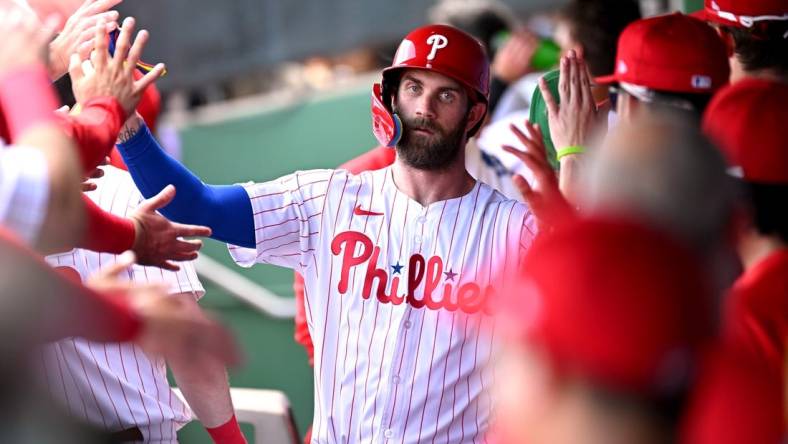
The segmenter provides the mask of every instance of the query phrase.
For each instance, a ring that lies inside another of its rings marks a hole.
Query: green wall
[[[218,184],[269,180],[299,169],[331,168],[374,146],[369,113],[369,89],[365,88],[339,96],[310,99],[298,104],[216,124],[190,126],[181,131],[184,163],[207,183]],[[206,308],[213,311],[234,330],[246,354],[245,366],[230,372],[231,386],[276,389],[284,391],[290,400],[301,434],[311,422],[313,405],[312,374],[302,347],[293,341],[293,320],[278,320],[267,317],[233,299],[215,286],[205,283],[207,292],[201,303]],[[204,252],[275,293],[282,296],[292,297],[292,271],[272,266],[258,265],[250,269],[243,269],[233,264],[223,244],[209,240],[204,248]],[[179,435],[182,443],[197,444],[212,442],[199,423],[192,423],[184,428]]]

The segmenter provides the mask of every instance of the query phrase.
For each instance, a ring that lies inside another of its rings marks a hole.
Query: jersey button
[[[384,434],[385,438],[389,439],[393,437],[393,431],[390,429],[386,429],[384,432]]]
[[[414,237],[414,241],[416,244],[420,244],[422,239],[421,238],[420,236],[416,236]]]
[[[411,328],[412,324],[411,321],[405,321],[404,324],[404,328],[408,329]]]
[[[395,385],[400,383],[400,377],[398,376],[394,376],[392,379],[393,384],[395,384]]]
[[[426,221],[426,217],[422,216],[421,216],[417,218],[417,222],[421,224],[424,224]]]

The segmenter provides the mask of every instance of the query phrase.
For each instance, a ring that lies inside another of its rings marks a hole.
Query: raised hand
[[[548,113],[548,120],[550,128],[550,135],[556,150],[574,146],[583,146],[588,143],[591,132],[596,121],[597,110],[591,88],[591,79],[584,60],[576,55],[574,51],[569,51],[568,55],[561,58],[559,83],[558,88],[560,96],[560,106],[559,106],[544,79],[540,79],[539,88],[544,98]]]
[[[518,174],[513,176],[513,182],[537,218],[541,229],[553,227],[566,222],[576,213],[559,189],[558,180],[554,171],[548,162],[540,127],[526,121],[525,126],[531,137],[526,136],[516,125],[510,125],[511,130],[522,144],[519,149],[511,146],[503,146],[504,150],[518,157],[531,172],[534,179],[534,186],[530,185],[524,177]]]
[[[49,46],[50,76],[55,80],[68,72],[70,58],[73,53],[80,54],[81,59],[85,59],[94,47],[95,26],[102,20],[105,24],[105,34],[117,28],[118,12],[110,9],[123,1],[121,0],[86,0],[69,18],[61,31]]]
[[[514,33],[498,51],[495,56],[491,68],[494,75],[507,83],[513,83],[531,71],[531,60],[539,45],[539,40],[534,34],[527,30],[521,30]]]
[[[10,72],[22,67],[30,66],[40,63],[48,64],[47,51],[48,45],[60,20],[57,16],[53,15],[46,18],[43,25],[32,12],[25,11],[16,6],[6,7],[0,5],[0,34],[3,40],[0,46],[0,75]]]
[[[131,43],[135,27],[135,20],[130,17],[124,20],[117,42],[114,55],[108,53],[108,37],[106,31],[106,23],[100,19],[94,28],[93,49],[90,53],[90,61],[88,70],[78,54],[72,54],[69,69],[72,80],[73,91],[77,101],[83,103],[93,98],[109,96],[116,98],[128,115],[132,114],[140,100],[145,89],[162,75],[165,64],[158,64],[149,72],[137,81],[134,77],[134,71],[149,37],[148,32],[142,29]]]
[[[180,269],[173,261],[184,261],[196,259],[203,243],[199,240],[191,240],[179,239],[183,237],[199,236],[204,237],[210,236],[211,232],[210,228],[201,226],[181,224],[173,222],[160,215],[157,210],[169,204],[175,196],[176,191],[174,186],[169,185],[155,196],[145,201],[129,216],[135,223],[136,235],[133,250],[138,255],[138,262],[143,265],[150,265],[173,271]]]

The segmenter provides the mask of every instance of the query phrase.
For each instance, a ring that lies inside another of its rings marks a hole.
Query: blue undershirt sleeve
[[[175,185],[176,195],[172,202],[160,210],[163,215],[175,222],[208,226],[212,231],[211,238],[227,243],[252,248],[256,247],[253,212],[249,195],[241,185],[207,185],[184,166],[164,152],[147,127],[143,124],[138,132],[128,141],[117,146],[137,187],[146,199],[154,196],[169,184]]]

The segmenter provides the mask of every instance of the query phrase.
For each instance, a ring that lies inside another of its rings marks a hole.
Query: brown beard
[[[438,126],[434,121],[418,117],[410,119],[400,115],[402,121],[403,131],[402,137],[396,147],[399,158],[407,165],[417,169],[433,171],[446,169],[455,161],[463,147],[462,143],[465,136],[465,128],[468,116],[464,116],[453,131],[447,132]],[[412,133],[417,128],[429,129],[434,134],[430,137]]]

